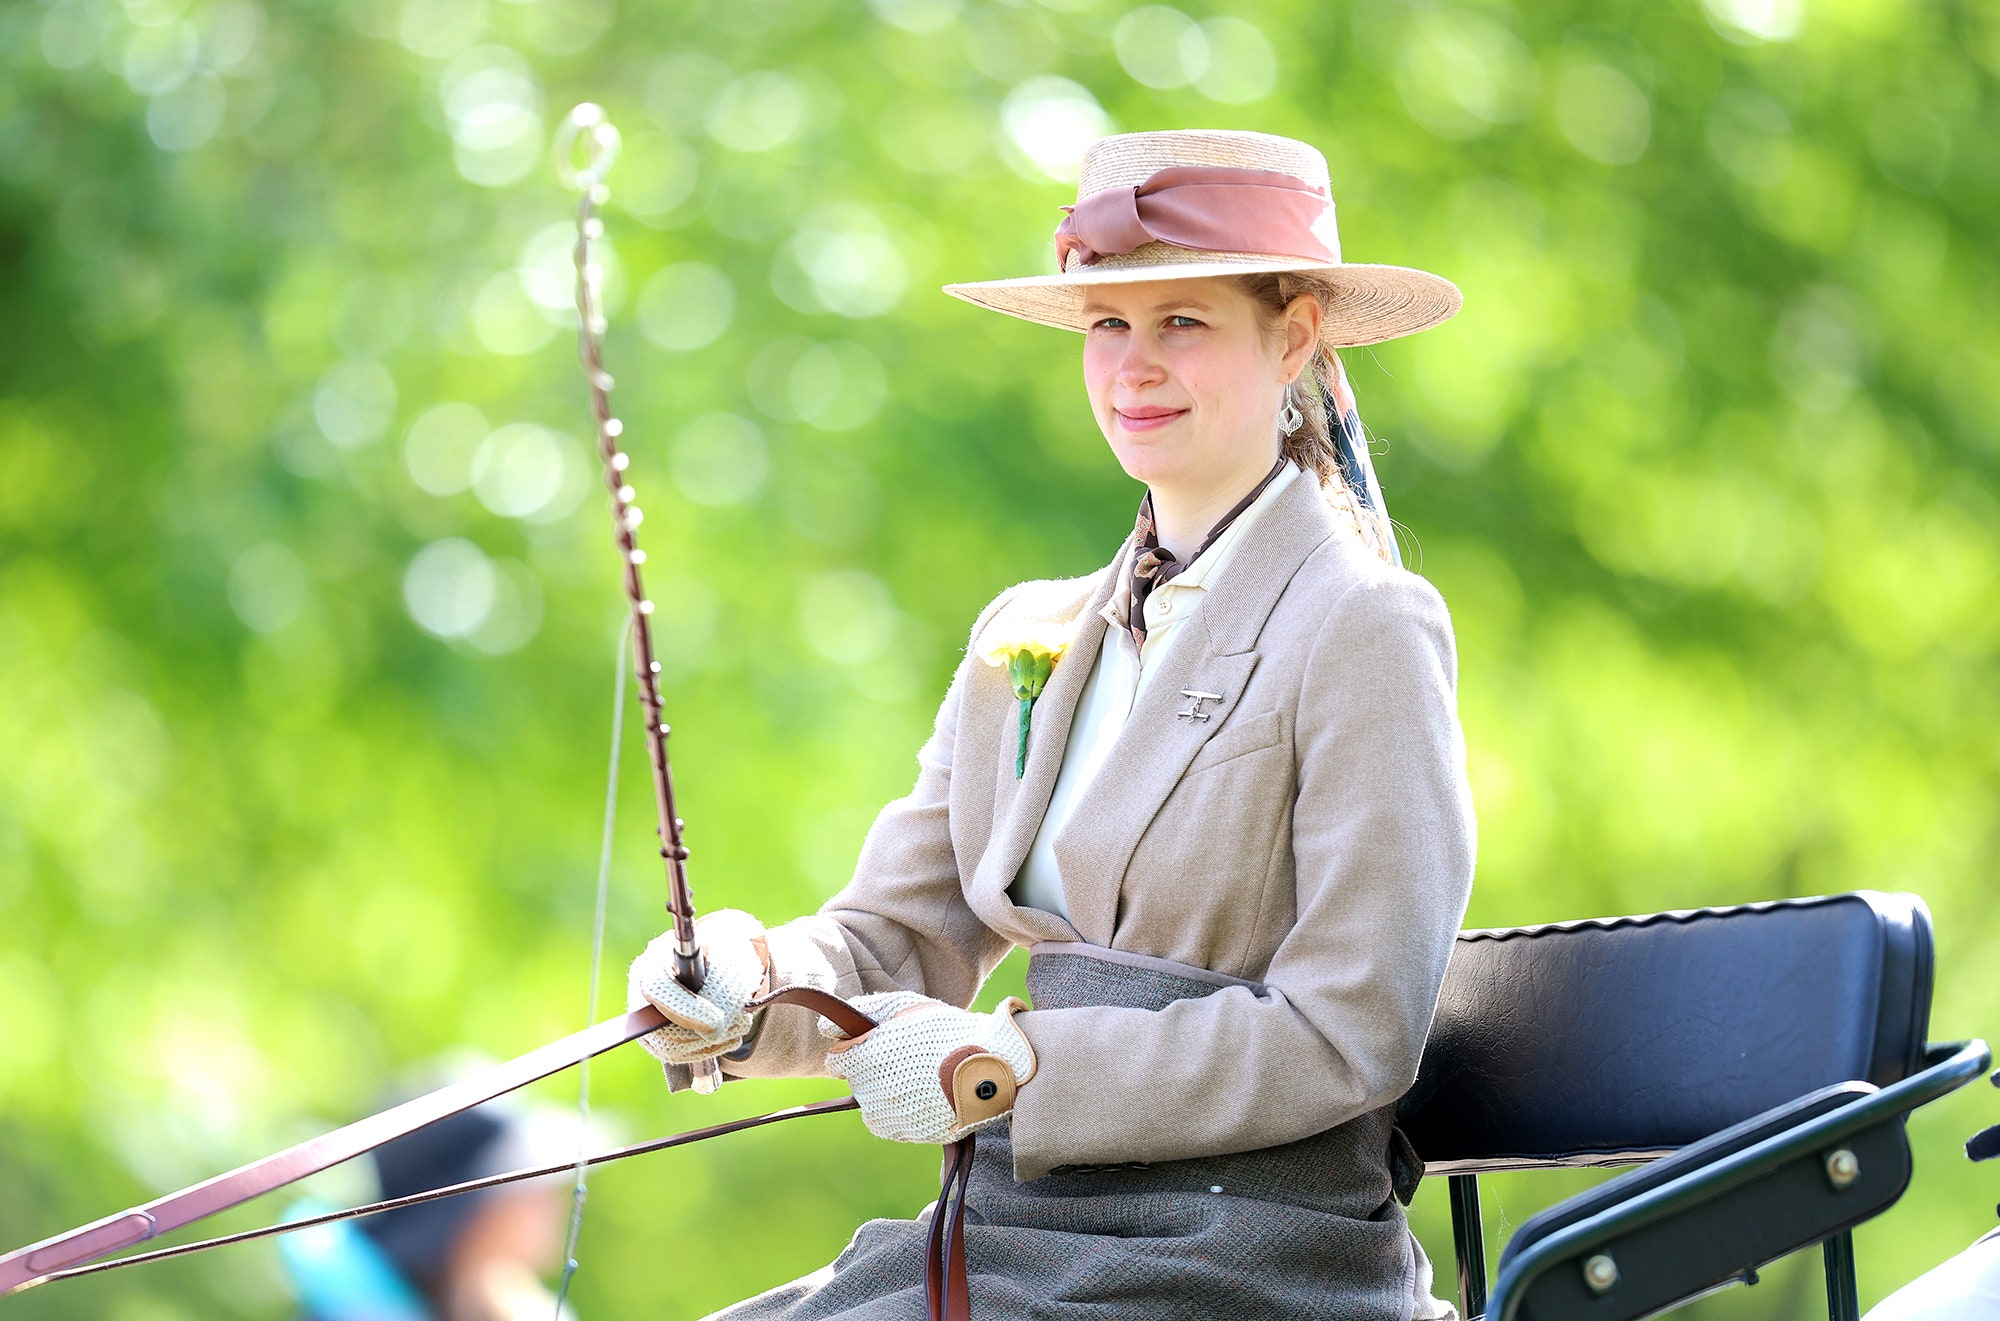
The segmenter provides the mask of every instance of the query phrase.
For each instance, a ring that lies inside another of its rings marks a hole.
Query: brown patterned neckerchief
[[[1127,584],[1127,626],[1136,646],[1142,649],[1147,633],[1143,610],[1145,602],[1153,589],[1169,581],[1190,567],[1246,509],[1250,507],[1286,467],[1288,460],[1281,455],[1273,467],[1257,485],[1215,523],[1187,562],[1180,561],[1168,550],[1159,545],[1150,489],[1142,499],[1135,526],[1135,552]]]

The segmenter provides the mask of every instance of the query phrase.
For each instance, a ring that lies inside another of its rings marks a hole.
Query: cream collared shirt
[[[1135,646],[1124,617],[1125,591],[1116,589],[1094,626],[1109,630],[1080,698],[1067,740],[1062,764],[1041,828],[1008,894],[1015,904],[1069,916],[1052,844],[1109,754],[1148,677],[1156,672],[1187,618],[1197,609],[1211,581],[1221,574],[1253,524],[1302,470],[1290,463],[1186,570],[1148,593],[1144,608],[1146,639],[1143,650]]]

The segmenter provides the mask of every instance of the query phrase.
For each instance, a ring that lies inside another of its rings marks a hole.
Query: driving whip
[[[602,338],[607,327],[602,304],[602,269],[591,246],[605,231],[596,209],[610,196],[603,179],[616,155],[620,138],[599,107],[587,103],[576,108],[566,120],[557,158],[579,192],[575,257],[580,360],[586,379],[605,481],[611,495],[615,538],[623,563],[622,580],[630,613],[632,645],[659,819],[658,831],[669,887],[667,907],[673,921],[675,976],[686,989],[699,993],[705,981],[705,968],[693,925],[695,912],[687,874],[683,824],[678,816],[666,743],[670,730],[664,718],[657,682],[661,667],[655,655],[650,623],[655,604],[645,595],[641,574],[646,554],[637,547],[635,533],[644,517],[627,477],[629,458],[619,444],[624,424],[611,414],[609,393],[614,381],[602,364]],[[720,1063],[711,1058],[691,1065],[694,1090],[713,1093],[721,1083]]]

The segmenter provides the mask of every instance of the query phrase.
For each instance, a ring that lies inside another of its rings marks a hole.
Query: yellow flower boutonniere
[[[1035,622],[997,630],[980,648],[979,655],[987,664],[1007,669],[1014,694],[1019,702],[1019,730],[1017,750],[1017,779],[1024,775],[1033,702],[1041,695],[1056,663],[1065,651],[1069,638],[1067,625]]]

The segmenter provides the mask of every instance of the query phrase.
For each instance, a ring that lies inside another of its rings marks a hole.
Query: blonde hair
[[[1341,461],[1333,429],[1339,422],[1333,410],[1334,384],[1340,370],[1331,349],[1323,342],[1316,345],[1307,367],[1287,388],[1286,400],[1302,415],[1301,424],[1281,437],[1281,454],[1318,478],[1324,500],[1374,553],[1393,564],[1393,529],[1383,511],[1369,507],[1357,493]],[[1329,311],[1337,292],[1326,281],[1309,273],[1269,272],[1240,275],[1235,280],[1255,303],[1264,330],[1275,337],[1282,330],[1286,308],[1300,295],[1316,298],[1323,311]]]

